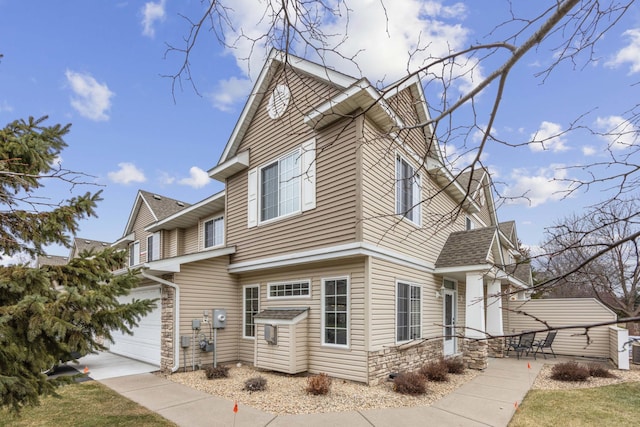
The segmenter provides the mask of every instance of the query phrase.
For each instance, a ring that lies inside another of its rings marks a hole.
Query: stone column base
[[[498,358],[503,358],[505,351],[505,338],[493,338],[488,341],[488,353],[489,357]]]
[[[463,339],[461,345],[463,352],[463,360],[469,369],[483,370],[487,368],[488,364],[488,344],[486,340],[479,340]]]

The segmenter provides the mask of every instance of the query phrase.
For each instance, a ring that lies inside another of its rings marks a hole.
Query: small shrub
[[[551,376],[552,379],[562,381],[586,381],[590,376],[588,368],[579,364],[575,362],[566,362],[564,363],[560,363],[553,366]]]
[[[448,371],[448,373],[453,374],[462,374],[465,372],[466,368],[464,362],[461,358],[457,357],[458,358],[453,358],[443,359]]]
[[[597,363],[591,363],[587,365],[587,368],[591,377],[606,378],[614,378],[615,376],[609,371],[607,367]]]
[[[330,377],[324,373],[319,374],[308,377],[307,382],[306,392],[313,395],[325,395],[329,392],[332,381],[331,377]]]
[[[266,389],[267,380],[263,377],[260,376],[247,379],[244,384],[243,390],[251,392],[258,391],[262,391]]]
[[[424,394],[426,391],[426,380],[424,376],[418,372],[404,372],[397,375],[394,379],[394,390],[399,393],[404,394],[415,395]]]
[[[212,379],[227,378],[229,375],[229,367],[221,365],[216,367],[211,366],[207,366],[205,369],[205,374],[207,379]]]
[[[449,380],[448,375],[448,368],[446,364],[443,359],[436,361],[432,361],[425,364],[420,368],[419,373],[427,379],[431,381],[444,382]]]

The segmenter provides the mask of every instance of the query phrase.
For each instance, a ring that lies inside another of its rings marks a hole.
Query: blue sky
[[[161,76],[176,73],[183,58],[177,54],[165,55],[166,43],[179,44],[190,28],[181,14],[196,19],[203,7],[200,1],[157,0],[153,1],[101,1],[67,0],[63,2],[0,0],[0,95],[0,120],[3,126],[14,119],[49,115],[49,123],[73,123],[61,161],[63,168],[85,172],[98,186],[77,186],[76,192],[103,190],[104,201],[98,206],[99,218],[81,222],[79,237],[113,242],[121,236],[138,188],[193,203],[221,190],[223,185],[208,178],[205,171],[216,165],[269,48],[257,49],[247,62],[249,44],[239,41],[233,49],[224,48],[209,32],[203,34],[191,62],[197,94],[187,81],[172,94],[170,79]],[[553,40],[527,55],[512,72],[494,130],[496,137],[517,145],[537,136],[557,134],[585,113],[579,124],[603,131],[624,123],[623,112],[636,105],[640,67],[640,13],[635,5],[596,47],[593,62],[579,56],[577,67],[564,62],[545,80],[534,75],[554,61]],[[419,36],[428,53],[435,55],[496,39],[488,33],[507,15],[506,1],[465,2],[397,0],[387,9],[388,23],[377,0],[351,0],[348,38],[340,46],[347,56],[360,50],[357,60],[361,72],[373,82],[391,83],[406,72],[409,50],[415,47]],[[576,177],[582,172],[565,166],[589,164],[601,160],[607,147],[623,150],[625,145],[581,130],[553,138],[543,144],[513,148],[494,143],[488,146],[483,157],[503,195],[514,196],[526,193],[530,197],[503,205],[499,214],[501,220],[516,219],[521,241],[535,246],[543,239],[543,230],[560,217],[579,210],[607,195],[598,186],[562,200],[563,179]],[[261,11],[252,0],[234,0],[231,18],[235,27],[257,35],[262,32]],[[67,187],[51,182],[42,193],[56,202],[73,195]],[[328,63],[341,71],[359,76],[360,72],[350,63],[329,57]],[[492,104],[490,93],[478,99],[479,124],[487,123],[482,111]],[[323,27],[328,34],[344,32],[344,23],[333,19]],[[476,80],[491,71],[491,59],[475,75]],[[65,255],[68,250],[52,246],[49,253]],[[527,2],[517,7],[537,7],[546,2]],[[447,147],[452,159],[464,149]],[[474,82],[464,81],[454,89],[461,90]],[[505,26],[498,31],[507,33],[513,27]],[[437,89],[426,94],[437,96]]]

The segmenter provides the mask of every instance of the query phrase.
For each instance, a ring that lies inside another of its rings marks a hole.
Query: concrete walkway
[[[276,416],[239,403],[236,415],[233,410],[234,403],[148,373],[99,380],[104,384],[124,396],[144,406],[181,426],[196,427],[234,426],[238,427],[283,426],[291,427],[300,426],[308,427],[343,426],[355,427],[412,426],[432,425],[441,426],[506,426],[524,397],[544,364],[542,360],[534,361],[529,358],[519,359],[490,359],[488,368],[463,386],[428,407],[394,408],[333,413]]]

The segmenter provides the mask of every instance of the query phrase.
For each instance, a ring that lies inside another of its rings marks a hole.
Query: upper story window
[[[419,226],[421,225],[421,176],[411,164],[398,154],[396,160],[396,214],[400,215]]]
[[[147,237],[147,262],[154,261],[160,259],[160,234],[161,233],[157,232]]]
[[[316,204],[315,187],[315,138],[304,143],[298,148],[275,160],[249,171],[248,176],[248,226],[252,227],[261,223],[288,216],[303,211],[314,209]]]
[[[260,222],[265,221],[294,213],[300,211],[300,181],[301,176],[300,159],[300,151],[297,150],[289,154],[268,165],[261,168],[260,173]]]
[[[130,244],[129,245],[129,266],[134,266],[140,264],[140,243],[141,242],[137,241]]]
[[[302,281],[281,283],[272,283],[268,284],[268,298],[285,298],[308,297],[310,296],[310,282],[306,280]]]
[[[473,220],[469,217],[465,217],[466,225],[466,230],[473,230],[475,227]]]
[[[204,248],[208,248],[218,246],[223,244],[224,240],[224,217],[216,217],[218,218],[211,219],[204,222],[204,238],[203,240]]]

